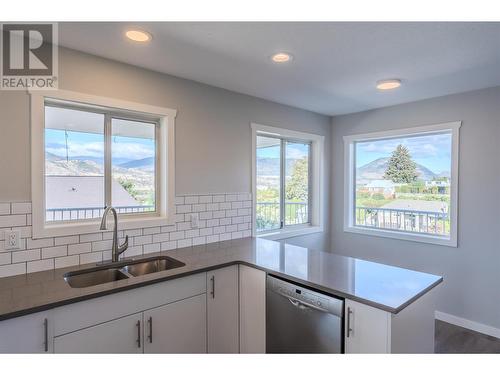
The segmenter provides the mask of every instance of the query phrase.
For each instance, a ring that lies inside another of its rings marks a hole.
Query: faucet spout
[[[113,215],[114,225],[113,229],[112,250],[112,262],[117,262],[119,259],[119,255],[125,251],[128,247],[128,235],[126,236],[123,244],[121,245],[118,244],[118,219],[116,210],[113,206],[109,206],[105,208],[102,218],[100,226],[100,230],[107,230],[107,217],[110,211],[111,211]]]

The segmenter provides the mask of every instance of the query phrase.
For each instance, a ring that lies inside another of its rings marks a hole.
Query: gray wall
[[[495,327],[500,328],[500,197],[500,87],[487,89],[332,118],[332,225],[331,240],[333,252],[437,274],[444,276],[444,283],[440,287],[440,298],[437,310]],[[425,244],[343,232],[343,136],[347,135],[452,121],[463,120],[460,133],[459,176],[459,217],[458,248]]]
[[[251,136],[250,123],[254,122],[301,131],[306,131],[325,136],[326,150],[330,150],[331,126],[329,117],[229,91],[70,50],[60,48],[59,75],[59,87],[63,89],[178,109],[176,128],[176,194],[230,192],[251,192]],[[25,93],[0,91],[0,180],[0,201],[30,201],[29,96]],[[295,240],[319,246],[328,245],[325,235],[317,235]],[[327,151],[325,158],[326,175],[324,188],[328,191],[329,184],[330,156]],[[325,210],[325,220],[328,220],[328,210]]]

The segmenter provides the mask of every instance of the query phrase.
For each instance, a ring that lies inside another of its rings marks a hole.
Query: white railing
[[[256,202],[256,231],[262,231],[276,229],[280,228],[281,224],[280,215],[280,202]],[[285,202],[285,225],[291,225],[304,224],[309,221],[308,206],[307,202]]]
[[[445,212],[424,211],[386,208],[358,207],[356,209],[356,225],[359,226],[386,229],[401,231],[422,233],[438,235],[449,235],[449,215]]]
[[[104,207],[83,207],[79,208],[56,208],[46,209],[46,221],[55,221],[78,220],[90,219],[102,217],[105,209]],[[154,205],[145,205],[143,206],[116,206],[117,213],[137,213],[154,211],[155,207]]]

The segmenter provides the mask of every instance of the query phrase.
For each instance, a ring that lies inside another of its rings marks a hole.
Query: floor
[[[435,353],[500,353],[500,339],[482,334],[438,320],[435,320]]]

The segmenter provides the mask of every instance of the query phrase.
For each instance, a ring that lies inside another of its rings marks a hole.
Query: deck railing
[[[431,234],[444,236],[449,234],[449,215],[445,212],[425,211],[401,209],[362,207],[357,206],[356,209],[356,225],[360,226],[393,230]]]
[[[46,209],[46,221],[55,221],[78,220],[90,219],[102,217],[105,209],[104,207],[83,207],[79,208],[54,208]],[[116,206],[117,213],[138,213],[154,211],[155,207],[154,205],[144,205],[142,206]]]
[[[261,231],[279,229],[281,225],[280,214],[280,206],[279,202],[256,202],[256,230]],[[309,220],[308,206],[307,202],[287,202],[285,204],[285,211],[284,213],[285,225],[306,224]]]

